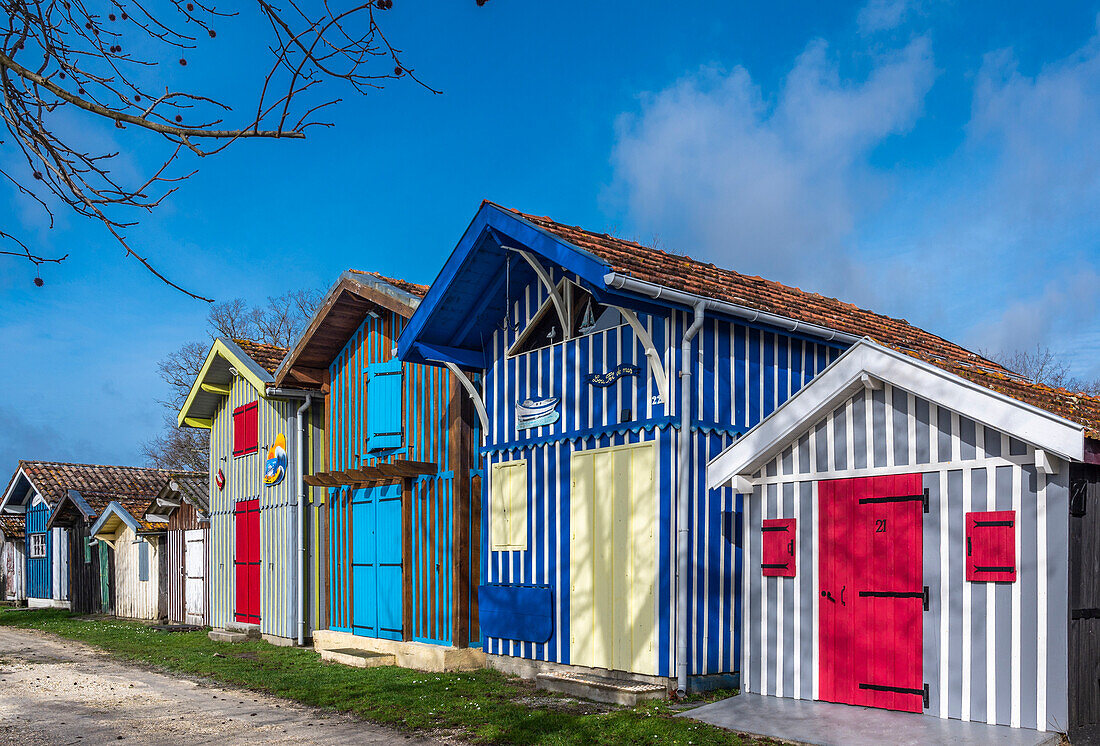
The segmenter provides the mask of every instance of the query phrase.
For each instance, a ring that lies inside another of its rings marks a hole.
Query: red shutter
[[[762,573],[765,576],[794,577],[796,573],[796,519],[770,519],[762,521]]]
[[[1015,525],[1015,511],[991,511],[987,512],[971,512],[966,514],[966,580],[974,582],[1016,582]]]
[[[254,402],[237,408],[233,412],[233,455],[237,456],[255,453],[258,449],[258,402]]]

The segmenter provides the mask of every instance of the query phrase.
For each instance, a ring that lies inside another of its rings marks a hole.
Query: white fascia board
[[[1069,461],[1082,461],[1084,452],[1084,430],[1082,426],[1040,408],[1021,402],[917,359],[865,339],[849,349],[806,386],[708,464],[707,481],[710,489],[726,486],[737,476],[748,477],[776,454],[796,434],[809,427],[865,385],[864,376],[886,382],[997,430],[1004,432]]]
[[[13,512],[7,509],[9,501],[16,487],[21,480],[25,479],[33,488],[33,484],[25,473],[22,467],[20,467],[15,477],[11,482],[3,497],[0,501],[0,512]]]

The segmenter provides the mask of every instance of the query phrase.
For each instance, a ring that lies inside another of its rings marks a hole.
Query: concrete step
[[[251,638],[247,633],[224,630],[220,630],[216,629],[210,631],[208,634],[209,639],[217,642],[232,643],[246,642]]]
[[[395,665],[395,659],[393,655],[349,648],[341,648],[339,649],[322,649],[318,651],[322,660],[339,663],[353,667],[370,668],[381,666],[390,666]]]
[[[664,686],[650,683],[603,677],[590,674],[571,672],[549,672],[536,675],[536,687],[543,689],[589,700],[633,707],[640,701],[664,698],[667,694]]]

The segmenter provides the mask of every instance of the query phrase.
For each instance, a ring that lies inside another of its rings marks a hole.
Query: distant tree
[[[187,343],[158,362],[159,375],[169,388],[169,398],[158,402],[165,409],[163,430],[157,435],[142,445],[142,453],[148,465],[166,469],[206,471],[209,467],[209,430],[177,427],[177,415],[203,365],[212,340],[217,336],[246,340],[288,348],[301,333],[319,304],[322,296],[318,291],[300,290],[269,298],[264,306],[251,306],[241,298],[211,305],[208,315],[209,341]]]
[[[1060,356],[1048,347],[1037,345],[1033,350],[1019,350],[1003,353],[985,354],[991,359],[1034,382],[1054,388],[1060,388],[1092,395],[1100,395],[1100,379],[1092,380],[1082,379],[1073,375],[1069,364]]]
[[[191,296],[209,301],[167,279],[123,235],[135,223],[132,214],[153,210],[194,172],[192,164],[179,168],[182,159],[211,157],[242,138],[302,139],[312,127],[333,126],[320,118],[326,108],[340,101],[332,85],[343,85],[360,96],[398,79],[408,79],[438,94],[415,75],[379,24],[394,0],[361,0],[326,2],[240,0],[218,9],[204,0],[177,0],[152,4],[126,0],[5,0],[0,3],[0,114],[9,137],[0,136],[4,157],[0,161],[0,181],[9,183],[21,198],[45,211],[53,225],[54,210],[62,206],[101,223],[132,257],[167,284]],[[239,102],[218,100],[207,90],[178,90],[174,80],[190,60],[216,43],[217,30],[241,9],[256,16],[268,30],[269,58],[256,61],[260,69],[241,68],[222,71],[247,98]],[[161,157],[135,169],[116,160],[120,153],[105,147],[88,124],[97,120],[113,124],[125,152],[150,135],[165,144]],[[48,262],[62,263],[67,256],[44,257],[16,234],[10,220],[0,223],[0,254],[23,258],[38,268]],[[231,104],[243,104],[243,115],[234,114]],[[429,15],[427,7],[412,11]]]

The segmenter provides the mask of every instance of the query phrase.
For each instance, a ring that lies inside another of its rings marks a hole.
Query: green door
[[[104,541],[98,541],[101,600],[102,613],[108,614],[112,611],[110,603],[110,574],[109,547]]]

